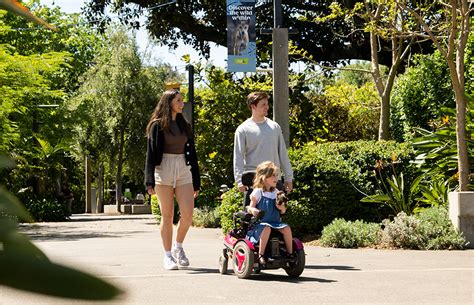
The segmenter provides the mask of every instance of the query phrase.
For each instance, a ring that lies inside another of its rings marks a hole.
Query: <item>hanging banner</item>
[[[234,0],[227,0],[227,27],[228,71],[231,72],[256,72],[256,33],[255,26],[256,22],[255,13],[255,0],[242,1]]]

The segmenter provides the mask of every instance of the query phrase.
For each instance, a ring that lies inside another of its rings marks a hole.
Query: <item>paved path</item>
[[[474,250],[456,251],[426,251],[353,249],[337,249],[306,246],[306,268],[299,280],[290,280],[282,270],[263,272],[246,280],[240,280],[234,274],[222,275],[218,273],[218,257],[223,244],[220,229],[206,229],[192,228],[184,245],[192,265],[188,270],[168,271],[162,269],[162,250],[158,227],[150,215],[117,216],[75,215],[71,221],[59,223],[44,223],[21,225],[21,231],[27,234],[53,261],[80,268],[107,279],[121,287],[127,292],[121,299],[108,302],[82,302],[48,297],[23,292],[0,286],[0,304],[165,304],[474,304]]]

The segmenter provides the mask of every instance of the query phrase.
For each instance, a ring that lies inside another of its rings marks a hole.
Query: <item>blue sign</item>
[[[255,0],[251,1],[247,1],[227,0],[227,37],[228,59],[228,72],[256,72],[256,31],[255,26],[256,22],[255,13]]]

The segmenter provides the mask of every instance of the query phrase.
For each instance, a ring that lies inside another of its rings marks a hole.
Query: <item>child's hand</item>
[[[253,216],[257,216],[261,211],[258,209],[253,207],[247,206],[247,212],[251,213]]]
[[[265,211],[261,210],[256,210],[259,211],[255,214],[253,215],[258,219],[264,218],[262,217],[265,215]]]
[[[286,208],[288,200],[288,199],[283,191],[278,191],[276,197],[276,202],[277,208],[282,207]]]
[[[279,191],[278,193],[277,191],[276,202],[276,206],[279,211],[280,209],[280,214],[284,214],[286,212],[286,208],[288,200],[288,199],[283,191]]]

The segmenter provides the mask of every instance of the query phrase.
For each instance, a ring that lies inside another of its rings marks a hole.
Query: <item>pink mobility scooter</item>
[[[258,243],[254,244],[250,240],[246,238],[247,232],[252,229],[254,224],[258,223],[260,219],[263,215],[254,216],[250,213],[242,211],[233,214],[234,227],[224,238],[224,246],[219,261],[219,270],[221,274],[227,274],[229,259],[232,260],[234,272],[239,278],[244,279],[250,277],[253,271],[257,274],[262,270],[275,269],[283,268],[290,277],[297,278],[302,274],[305,266],[305,253],[303,244],[298,238],[293,238],[293,242],[294,256],[288,255],[283,238],[281,233],[276,230],[272,229],[271,235],[265,250],[265,255],[268,261],[264,264],[259,264],[258,259],[259,247]],[[249,187],[252,183],[253,177],[253,172],[245,172],[242,178],[243,184]],[[244,198],[244,210],[248,200],[248,198]]]

